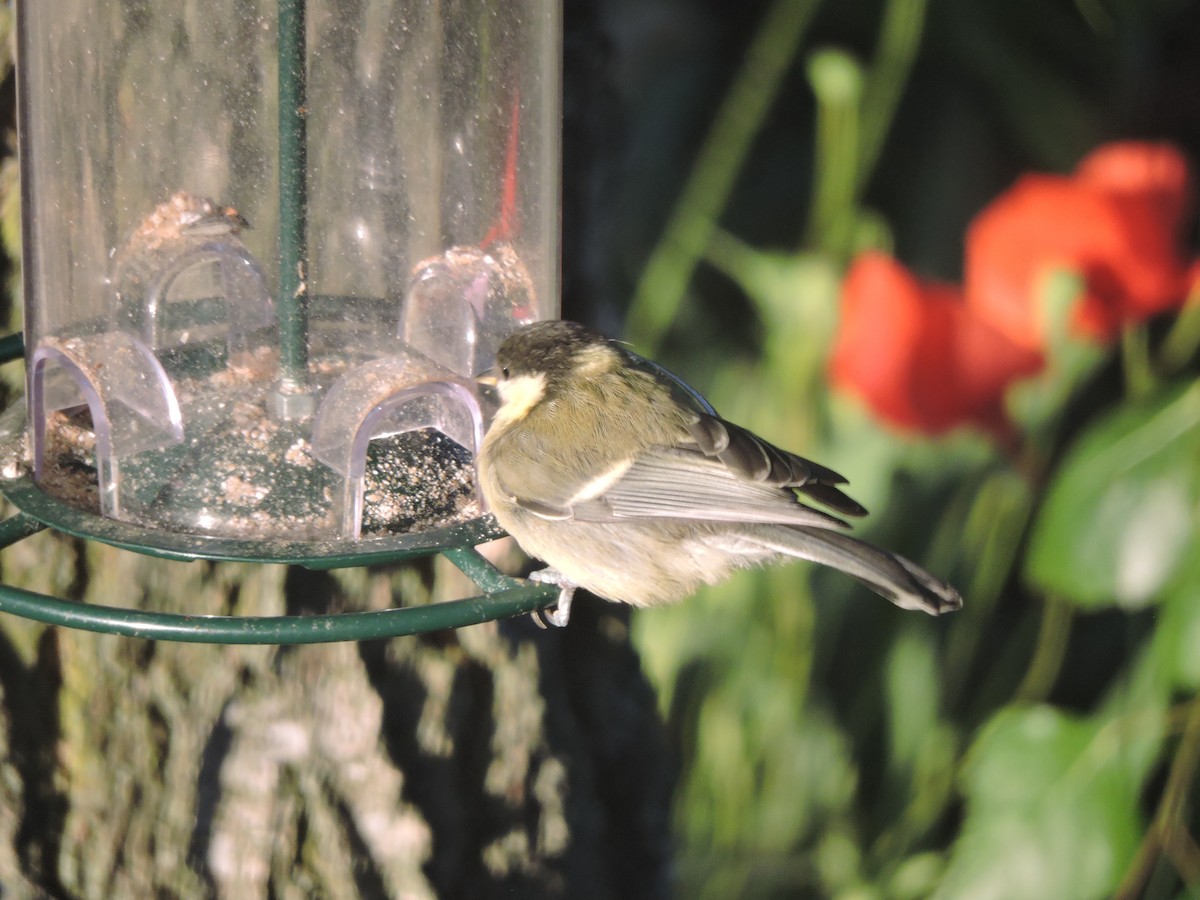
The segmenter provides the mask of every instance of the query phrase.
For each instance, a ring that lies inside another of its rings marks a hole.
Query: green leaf
[[[998,900],[1005,898],[1087,898],[1108,896],[1135,851],[1143,827],[1136,810],[1140,778],[1128,768],[1112,764],[1114,755],[1120,753],[1120,742],[1112,740],[1112,722],[1071,718],[1047,706],[1003,710],[986,726],[969,755],[964,774],[967,813],[961,836],[954,846],[946,876],[934,897]]]
[[[1195,553],[1200,521],[1200,387],[1200,383],[1160,394],[1146,405],[1120,409],[1090,429],[1064,459],[1034,526],[1025,574],[1038,587],[1090,608],[1116,604],[1133,609],[1151,603],[1189,553]]]
[[[1165,589],[1149,650],[1156,689],[1165,701],[1175,689],[1193,692],[1200,689],[1200,603],[1196,603],[1196,587],[1200,582],[1200,555],[1191,555]]]

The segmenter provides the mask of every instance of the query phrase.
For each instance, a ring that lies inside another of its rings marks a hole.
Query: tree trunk
[[[299,647],[228,647],[148,641],[49,628],[9,619],[0,622],[0,767],[0,881],[9,896],[135,897],[148,896],[294,897],[657,896],[664,893],[669,771],[653,698],[629,646],[623,609],[584,603],[566,631],[542,631],[526,618],[419,637]],[[431,599],[429,585],[450,584],[455,574],[440,565],[329,574],[274,566],[177,564],[44,533],[6,553],[4,580],[101,602],[200,614],[275,614],[369,608]]]
[[[567,630],[540,630],[528,617],[420,637],[287,648],[160,643],[41,626],[12,616],[0,617],[0,896],[41,897],[648,897],[667,894],[669,796],[673,777],[653,695],[629,643],[626,610],[582,598]],[[167,562],[46,532],[15,545],[0,558],[3,582],[87,602],[193,614],[279,615],[411,605],[476,592],[444,561],[327,573],[277,566]],[[603,54],[589,2],[568,2],[565,247],[587,245],[597,146],[614,140],[596,77]],[[567,260],[567,289],[591,302],[596,289],[585,267]],[[5,205],[11,207],[13,162],[9,159]]]

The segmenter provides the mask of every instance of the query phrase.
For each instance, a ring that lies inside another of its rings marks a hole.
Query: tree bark
[[[476,897],[656,898],[668,894],[669,802],[673,773],[652,693],[629,642],[627,611],[584,597],[566,630],[540,630],[528,617],[424,636],[367,642],[290,647],[194,645],[124,638],[49,627],[0,616],[0,894],[6,898],[217,897],[239,898]],[[168,562],[46,532],[11,547],[0,558],[3,582],[84,602],[203,615],[271,615],[384,608],[476,593],[447,562],[430,560],[389,568],[319,572],[276,566]],[[589,240],[596,195],[597,149],[615,140],[601,74],[604,52],[589,0],[567,2],[565,246],[582,260],[567,262],[567,289],[582,302],[597,303]],[[6,160],[0,207],[11,211],[15,190],[13,159]]]
[[[659,896],[665,892],[670,770],[652,695],[629,645],[624,610],[584,603],[567,631],[541,631],[528,618],[384,641],[275,648],[161,643],[36,626],[13,620],[0,621],[0,798],[0,881],[9,896],[132,897],[136,896],[315,897]],[[321,573],[271,566],[165,562],[45,533],[14,547],[5,556],[5,581],[102,602],[201,614],[274,614],[368,608],[429,599],[456,579],[440,565]],[[69,571],[71,584],[53,583]]]

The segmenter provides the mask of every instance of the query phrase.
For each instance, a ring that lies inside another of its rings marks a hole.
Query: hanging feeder
[[[485,596],[429,607],[307,618],[213,620],[87,607],[0,586],[0,608],[59,624],[186,640],[284,642],[384,636],[515,614],[553,603],[553,590],[502,576],[472,548],[502,534],[484,508],[472,465],[495,401],[475,378],[490,367],[502,338],[524,323],[557,315],[560,38],[558,0],[479,0],[463,3],[284,0],[117,4],[96,0],[43,0],[18,6],[18,104],[23,201],[25,333],[0,345],[0,357],[26,360],[26,403],[0,418],[0,490],[21,512],[0,527],[0,547],[43,527],[163,557],[293,563],[315,568],[361,565],[443,552],[478,583]]]

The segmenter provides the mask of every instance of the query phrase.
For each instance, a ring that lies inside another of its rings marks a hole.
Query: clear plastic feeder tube
[[[25,233],[25,308],[31,468],[41,490],[76,507],[152,529],[223,537],[326,541],[425,531],[480,516],[471,457],[488,408],[473,378],[490,367],[499,341],[522,323],[556,315],[558,307],[560,0],[390,0],[180,0],[171,3],[115,4],[107,0],[42,0],[18,5],[18,80]]]

